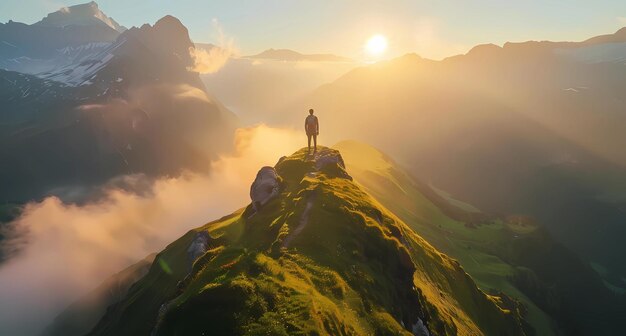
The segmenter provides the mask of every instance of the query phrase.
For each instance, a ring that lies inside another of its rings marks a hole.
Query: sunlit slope
[[[607,290],[594,272],[574,255],[553,240],[547,232],[530,218],[522,216],[510,216],[502,218],[485,214],[468,205],[453,199],[448,195],[414,179],[387,156],[369,145],[353,141],[343,141],[334,146],[344,157],[347,168],[360,186],[398,216],[421,236],[438,249],[458,260],[482,289],[488,292],[503,292],[523,302],[528,310],[528,320],[540,336],[554,333],[553,319],[557,321],[559,329],[569,334],[583,334],[594,331],[600,334],[610,334],[616,326],[616,315],[623,305]]]
[[[524,335],[518,304],[509,298],[485,295],[456,261],[439,252],[419,236],[401,220],[362,190],[345,170],[339,152],[324,147],[313,157],[302,150],[280,160],[275,168],[280,186],[275,196],[262,206],[252,205],[231,215],[191,231],[170,245],[158,255],[148,274],[131,288],[125,299],[110,309],[91,334],[100,335],[398,335],[474,335]],[[206,249],[194,262],[190,248],[206,233],[210,235]]]

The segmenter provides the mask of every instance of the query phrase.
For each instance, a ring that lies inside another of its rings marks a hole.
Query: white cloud
[[[226,36],[221,25],[218,20],[214,18],[212,21],[213,28],[216,33],[216,37],[218,45],[212,48],[208,49],[196,47],[194,48],[190,48],[190,54],[194,61],[194,67],[189,70],[204,74],[215,73],[225,66],[230,58],[238,54],[236,47],[235,49],[234,39]]]
[[[63,309],[80,295],[100,284],[104,278],[153,252],[158,251],[190,229],[227,214],[249,203],[249,188],[258,170],[265,165],[274,165],[280,156],[290,154],[298,148],[299,134],[292,130],[276,129],[262,125],[238,130],[235,139],[236,154],[214,161],[210,175],[187,174],[176,178],[164,178],[153,183],[151,192],[143,196],[117,189],[108,190],[102,200],[84,205],[66,204],[54,197],[27,206],[23,215],[10,225],[12,236],[6,244],[8,248],[18,248],[20,252],[0,266],[0,329],[0,335],[36,335]]]

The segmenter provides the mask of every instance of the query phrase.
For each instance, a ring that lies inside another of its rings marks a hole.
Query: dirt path
[[[283,242],[281,247],[288,248],[292,240],[297,237],[308,224],[309,214],[310,210],[312,209],[315,198],[315,193],[307,197],[306,205],[301,217],[300,218],[298,225],[293,231],[289,233]]]

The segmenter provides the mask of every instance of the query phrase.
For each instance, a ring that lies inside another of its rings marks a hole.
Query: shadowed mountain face
[[[62,189],[96,185],[116,176],[141,173],[151,176],[177,173],[184,169],[207,170],[212,156],[229,146],[235,123],[234,116],[209,97],[197,73],[190,71],[194,63],[189,51],[193,46],[186,29],[176,18],[166,16],[155,24],[127,30],[112,43],[86,59],[35,76],[16,72],[0,71],[0,101],[3,107],[0,117],[0,155],[4,158],[0,164],[0,200],[19,202],[51,193],[64,196]]]
[[[360,335],[372,334],[385,335],[525,335],[519,304],[505,296],[493,296],[482,293],[456,261],[439,252],[411,230],[405,223],[359,188],[345,169],[338,151],[323,148],[313,156],[304,149],[281,159],[274,168],[264,166],[251,188],[252,205],[223,218],[191,231],[159,253],[148,274],[131,287],[126,297],[108,309],[106,314],[90,335],[161,335],[184,334],[241,335],[343,334]]]
[[[477,46],[467,54],[436,62],[411,55],[353,70],[335,82],[321,87],[297,106],[312,106],[319,111],[325,136],[333,139],[356,138],[377,145],[407,165],[415,175],[489,212],[529,214],[539,218],[557,238],[586,258],[610,270],[614,284],[626,286],[620,278],[626,273],[622,260],[626,255],[621,239],[626,233],[625,200],[624,196],[626,155],[621,147],[626,140],[622,127],[626,121],[623,109],[626,92],[625,39],[623,31],[579,43],[532,42]],[[299,127],[300,119],[290,121]]]

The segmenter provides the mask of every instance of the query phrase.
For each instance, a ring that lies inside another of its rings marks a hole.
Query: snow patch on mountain
[[[72,61],[67,63],[63,66],[54,70],[38,74],[39,77],[59,82],[69,86],[78,86],[92,84],[91,79],[115,57],[114,52],[119,47],[124,44],[125,40],[114,43],[92,43],[74,48],[70,46],[59,51],[66,55],[71,55]]]

